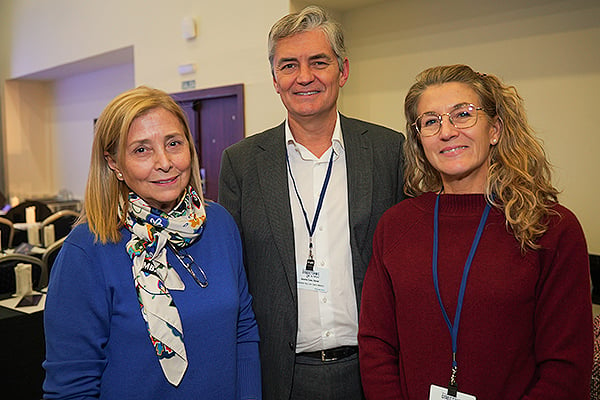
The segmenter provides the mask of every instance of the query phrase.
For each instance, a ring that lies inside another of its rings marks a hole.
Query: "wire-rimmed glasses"
[[[186,253],[181,253],[170,243],[168,243],[170,248],[181,263],[184,267],[190,274],[196,283],[202,288],[206,288],[208,285],[208,280],[206,275],[204,271],[200,265],[196,263],[192,256]],[[195,264],[201,275],[201,279],[196,275],[192,268]]]
[[[455,107],[451,112],[439,114],[432,111],[426,112],[418,116],[413,125],[418,133],[422,136],[427,137],[436,135],[441,129],[443,116],[447,115],[451,124],[458,129],[462,129],[472,127],[477,123],[478,117],[478,110],[482,110],[484,109],[469,103],[462,103],[455,106]]]

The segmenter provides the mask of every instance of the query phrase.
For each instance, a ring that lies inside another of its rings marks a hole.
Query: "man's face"
[[[326,116],[335,115],[339,90],[347,81],[349,72],[348,59],[344,60],[342,72],[340,71],[337,59],[324,32],[318,29],[313,31],[303,32],[280,40],[276,43],[273,64],[273,80],[274,86],[288,112],[289,117],[298,121]]]

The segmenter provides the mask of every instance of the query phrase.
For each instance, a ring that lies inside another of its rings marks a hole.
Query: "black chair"
[[[46,265],[48,277],[50,276],[51,269],[60,250],[66,238],[67,237],[63,237],[52,244],[46,249],[41,258],[42,262]]]
[[[2,249],[11,248],[13,244],[14,232],[14,227],[12,221],[6,218],[0,217],[0,230],[1,242],[0,242]]]
[[[42,221],[53,213],[51,210],[45,203],[38,201],[29,200],[18,204],[14,207],[7,211],[5,218],[9,219],[14,223],[22,223],[26,222],[25,211],[27,207],[36,206],[36,221]]]
[[[590,272],[592,284],[592,302],[595,304],[600,304],[600,254],[589,254]]]
[[[32,264],[32,285],[35,290],[38,290],[47,286],[48,280],[48,273],[46,264],[41,259],[31,256],[20,254],[11,254],[0,257],[0,294],[12,293],[16,293],[16,281],[14,269],[19,263]]]
[[[36,207],[36,221],[42,221],[53,213],[51,210],[45,203],[38,201],[32,201],[28,200],[21,203],[12,208],[6,213],[5,218],[11,220],[13,224],[26,222],[25,211],[27,207],[34,206]],[[16,246],[27,241],[27,234],[26,230],[16,230],[13,240],[12,246]]]
[[[44,227],[50,225],[54,225],[55,239],[56,240],[60,239],[67,236],[70,232],[74,224],[79,217],[79,213],[75,211],[69,210],[61,210],[49,216],[42,221],[41,231],[43,232]]]

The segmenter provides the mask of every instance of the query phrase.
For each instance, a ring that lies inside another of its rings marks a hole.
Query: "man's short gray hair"
[[[271,69],[274,76],[274,59],[277,42],[281,39],[300,33],[311,31],[318,29],[322,30],[325,34],[337,59],[340,71],[343,71],[343,65],[347,55],[344,40],[343,30],[339,23],[331,19],[323,9],[317,6],[308,6],[298,13],[292,13],[283,17],[274,24],[270,31],[268,39],[268,52]]]

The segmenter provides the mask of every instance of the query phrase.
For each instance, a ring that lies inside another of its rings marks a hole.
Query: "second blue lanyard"
[[[438,276],[438,253],[439,231],[439,201],[440,195],[438,194],[435,205],[434,214],[434,228],[432,264],[434,285],[443,316],[451,335],[452,345],[452,373],[450,381],[450,387],[455,391],[457,386],[456,383],[457,363],[456,359],[458,334],[460,318],[466,289],[467,280],[471,265],[485,226],[491,207],[489,203],[486,206],[481,217],[477,231],[464,267],[453,324],[451,323],[442,301],[439,287]]]

